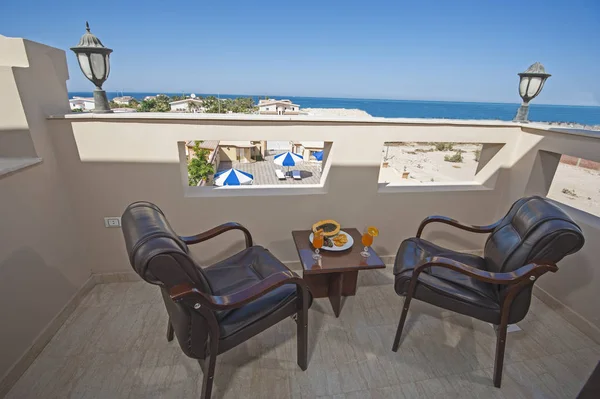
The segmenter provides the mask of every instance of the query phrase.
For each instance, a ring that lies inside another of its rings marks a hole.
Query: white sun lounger
[[[294,170],[293,172],[292,170],[292,175],[295,181],[296,180],[301,180],[301,175],[300,171]]]
[[[285,180],[286,178],[285,174],[282,171],[278,169],[275,170],[276,175],[279,180]]]

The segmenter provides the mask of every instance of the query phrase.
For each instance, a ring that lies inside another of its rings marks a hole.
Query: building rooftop
[[[266,99],[261,99],[263,100],[259,100],[258,106],[264,106],[280,104],[288,105],[293,106],[300,106],[297,104],[293,104],[290,100],[284,99],[280,100],[270,99],[264,100]]]
[[[263,185],[291,185],[314,184],[319,184],[321,180],[321,165],[314,162],[304,162],[294,167],[288,169],[300,171],[302,179],[296,180],[289,178],[285,180],[279,180],[275,171],[277,169],[287,171],[288,167],[281,166],[274,164],[274,158],[276,154],[281,152],[270,151],[265,157],[263,161],[249,162],[251,163],[222,161],[220,162],[218,171],[234,168],[254,175],[254,185],[258,186]]]
[[[203,103],[203,101],[198,99],[187,98],[187,99],[173,101],[168,103],[171,105],[173,105],[185,103],[194,103],[200,105],[204,104]]]
[[[94,98],[82,97],[74,96],[73,98],[69,99],[69,102],[75,103],[78,102],[93,102],[94,100]]]
[[[111,100],[114,101],[127,101],[127,102],[132,100],[135,98],[131,96],[118,96],[120,97],[115,97]]]
[[[219,140],[205,140],[200,144],[200,148],[205,149],[211,150],[211,151],[216,149],[219,145]],[[192,147],[195,145],[195,141],[187,141],[186,144],[188,147]]]

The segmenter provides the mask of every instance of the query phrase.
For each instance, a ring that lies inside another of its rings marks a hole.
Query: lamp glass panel
[[[107,54],[105,58],[106,72],[105,80],[106,79],[107,79],[109,75],[110,71],[110,63],[109,54]]]
[[[106,70],[104,58],[104,54],[92,54],[90,55],[92,69],[94,76],[99,80],[105,80],[106,76]]]
[[[541,89],[542,79],[541,77],[531,77],[529,86],[527,90],[527,96],[530,97],[534,97],[538,92]]]
[[[530,77],[521,77],[520,83],[519,86],[519,92],[521,97],[525,97],[527,93],[527,86],[529,82]]]
[[[88,54],[84,53],[80,53],[78,54],[77,55],[78,61],[82,70],[84,74],[89,80],[93,79],[92,71],[90,67],[90,63],[89,61]]]

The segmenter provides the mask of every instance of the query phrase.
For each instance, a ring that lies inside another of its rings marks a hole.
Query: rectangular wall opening
[[[393,185],[412,185],[438,183],[472,182],[477,171],[483,144],[475,143],[431,142],[385,142],[382,151],[382,159],[378,182]]]
[[[224,188],[237,186],[250,187],[304,186],[315,186],[322,185],[324,181],[324,167],[327,163],[327,159],[332,143],[320,141],[261,140],[247,141],[214,140],[190,140],[179,144],[184,146],[188,187],[205,187]]]
[[[555,172],[547,197],[559,202],[580,210],[600,217],[600,162],[598,162],[566,155],[562,155]]]

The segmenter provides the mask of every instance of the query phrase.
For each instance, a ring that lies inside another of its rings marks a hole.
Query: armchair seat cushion
[[[290,270],[262,246],[253,246],[203,270],[214,295],[221,296],[233,294],[254,285],[275,273]],[[225,338],[264,318],[285,306],[295,302],[297,292],[295,284],[286,284],[251,302],[240,308],[217,312],[220,329],[220,338]]]
[[[437,306],[493,323],[498,324],[500,316],[499,292],[496,285],[484,282],[446,268],[433,266],[420,273],[414,297]],[[398,251],[394,267],[395,283],[395,290],[400,295],[407,295],[414,268],[421,264],[426,258],[435,256],[448,258],[481,270],[487,270],[485,260],[477,255],[461,253],[444,248],[419,238],[411,238],[403,241]]]

